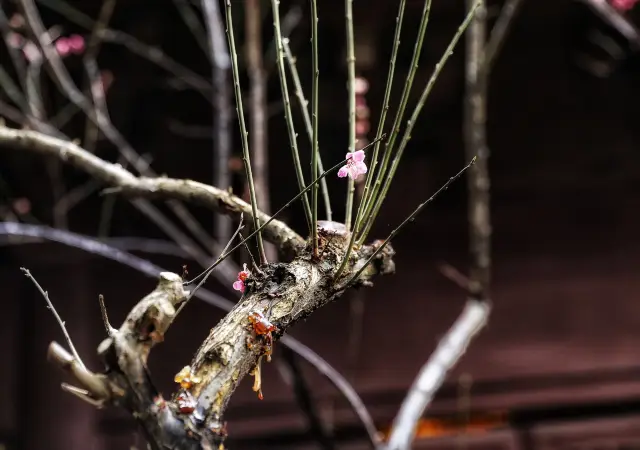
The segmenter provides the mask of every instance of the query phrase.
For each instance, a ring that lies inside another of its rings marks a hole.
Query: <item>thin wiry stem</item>
[[[311,174],[311,179],[314,180],[318,177],[318,149],[319,145],[318,126],[318,105],[319,101],[318,92],[319,83],[318,48],[318,19],[317,4],[316,0],[310,0],[311,5],[312,51],[312,69],[313,73],[312,94],[312,132],[313,136],[312,143]],[[314,185],[311,195],[312,199],[311,204],[311,208],[312,218],[311,222],[312,228],[312,245],[314,258],[318,256],[318,241],[317,218],[317,206],[318,186]]]
[[[236,99],[236,107],[239,119],[242,142],[243,157],[251,203],[253,224],[257,240],[259,256],[262,263],[266,263],[266,257],[262,238],[260,225],[257,213],[258,209],[254,183],[251,167],[247,128],[245,123],[241,89],[240,85],[237,55],[233,28],[231,0],[226,0],[226,30],[228,38],[231,57],[231,62],[235,95]],[[208,0],[212,2],[218,0]]]
[[[46,301],[48,309],[52,312],[62,331],[72,353],[75,359],[82,368],[86,368],[82,360],[76,350],[72,340],[66,328],[65,323],[61,318],[52,303],[50,299],[47,291],[45,291],[33,276],[28,269],[21,267],[21,271],[25,274],[26,277],[30,279],[37,288]]]
[[[483,50],[483,69],[488,72],[497,54],[499,54],[514,18],[523,3],[523,0],[506,0],[500,11],[500,13],[490,33],[489,38]]]
[[[421,212],[423,208],[436,199],[439,194],[443,192],[467,170],[475,163],[476,159],[474,158],[462,169],[458,173],[452,177],[439,189],[430,197],[419,205],[401,224],[391,231],[390,235],[383,241],[362,266],[352,277],[351,279],[339,288],[339,290],[344,290],[357,280],[362,273],[374,259],[398,233],[406,225],[414,220],[417,215]]]
[[[192,297],[193,298],[196,294],[196,293],[203,285],[207,280],[211,272],[208,272],[200,281],[191,291],[191,292],[184,302],[180,306],[175,313],[176,317],[186,305]],[[236,230],[232,235],[216,261],[217,263],[220,259],[220,255],[221,256],[226,253],[228,249],[244,227],[243,218],[241,214],[238,226]]]
[[[279,9],[279,0],[271,0],[274,24],[274,33],[276,41],[278,74],[280,82],[289,139],[297,181],[300,191],[304,188],[305,182],[297,144],[297,136],[293,121],[284,65],[284,53],[280,26]],[[314,227],[317,219],[310,206],[308,196],[305,194],[302,198],[304,211],[310,233]],[[317,177],[312,173],[312,180]]]
[[[381,206],[387,194],[390,185],[393,179],[403,153],[411,137],[412,131],[438,77],[449,58],[453,54],[453,50],[464,32],[468,27],[472,20],[477,9],[483,0],[477,0],[474,5],[467,14],[436,66],[427,84],[424,89],[418,102],[407,124],[402,140],[385,181],[382,191],[376,201],[373,210],[362,218],[363,229],[357,241],[359,243],[364,241],[379,212]]]
[[[296,60],[291,51],[288,38],[283,38],[282,42],[285,55],[294,85],[295,94],[301,109],[305,126],[311,147],[312,147],[313,135],[311,119],[308,107],[308,102],[305,97],[300,78],[296,65]],[[330,199],[326,179],[322,179],[320,183],[320,190],[322,194],[325,207],[326,220],[332,221],[332,212]],[[318,169],[320,173],[324,173],[324,167],[320,153],[318,153]]]
[[[228,256],[268,225],[283,211],[299,198],[318,184],[320,180],[336,170],[347,162],[347,158],[324,172],[278,210],[256,230],[255,230],[229,251],[221,255],[218,261],[211,265],[202,273],[186,283],[187,284],[191,284],[198,280],[212,270]],[[375,144],[376,140],[362,149],[364,151],[371,146]],[[380,138],[384,140],[384,135]]]
[[[420,24],[415,44],[410,68],[406,78],[399,106],[395,116],[391,131],[389,136],[389,140],[385,143],[385,149],[380,169],[378,173],[365,210],[362,217],[366,218],[378,200],[378,195],[383,182],[387,179],[386,174],[395,143],[400,131],[401,124],[409,98],[414,79],[417,72],[419,61],[429,19],[432,0],[425,0]]]
[[[397,56],[400,43],[400,39],[406,0],[401,0],[399,4],[398,14],[396,18],[396,27],[395,27],[393,44],[382,107],[381,113],[376,134],[376,140],[383,134],[383,132],[389,105],[394,77]],[[375,180],[375,174],[378,163],[378,157],[381,141],[378,141],[373,151],[367,176],[363,194],[358,214],[362,216],[367,208],[371,195],[370,191],[373,180]],[[361,223],[357,219],[355,232],[357,232]]]
[[[355,44],[353,24],[353,0],[345,0],[346,44],[347,79],[348,99],[348,124],[349,128],[348,139],[348,152],[355,152],[356,138],[356,104],[355,81]],[[350,176],[348,180],[345,215],[345,226],[347,231],[351,230],[352,219],[355,188],[355,182]]]

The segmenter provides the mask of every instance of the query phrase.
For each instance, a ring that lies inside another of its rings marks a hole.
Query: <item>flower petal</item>
[[[354,164],[349,164],[347,168],[348,174],[350,178],[354,180],[358,177],[360,173],[356,165]]]
[[[364,160],[365,156],[365,152],[362,150],[358,150],[352,154],[353,160],[356,162],[361,162]]]
[[[357,162],[356,161],[355,166],[360,174],[366,174],[368,169],[365,163],[363,162]]]
[[[243,292],[244,292],[245,288],[244,282],[240,280],[238,280],[233,283],[233,289],[236,290]]]
[[[338,177],[343,178],[347,176],[348,174],[348,166],[344,165],[346,166],[341,167],[338,172]]]

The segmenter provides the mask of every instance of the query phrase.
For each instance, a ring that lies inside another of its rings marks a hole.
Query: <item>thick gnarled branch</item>
[[[186,201],[205,206],[226,214],[239,213],[251,216],[252,212],[251,205],[225,190],[191,180],[182,180],[163,177],[137,177],[120,165],[107,162],[93,155],[74,143],[43,134],[36,131],[11,129],[0,125],[0,147],[15,147],[46,155],[56,156],[68,163],[86,172],[105,184],[112,186],[113,190],[128,196],[152,198],[166,198]],[[292,256],[298,254],[305,245],[305,240],[281,221],[273,220],[264,230],[265,238],[276,245],[286,254]],[[269,220],[269,216],[258,211],[259,221],[263,223]]]

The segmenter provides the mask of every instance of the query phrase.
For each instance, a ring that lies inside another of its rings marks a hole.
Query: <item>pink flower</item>
[[[61,56],[66,56],[71,50],[71,46],[70,48],[69,41],[65,38],[59,38],[59,39],[55,41],[54,45],[56,49],[56,50],[60,55]]]
[[[639,0],[611,0],[611,5],[616,9],[620,11],[628,11],[633,8],[638,1]]]
[[[246,289],[245,283],[246,279],[250,276],[250,273],[247,269],[246,264],[243,264],[243,270],[238,273],[237,281],[234,282],[233,285],[234,290],[237,290],[243,293],[245,292],[245,287]]]
[[[358,178],[360,174],[365,174],[367,171],[367,167],[364,162],[365,154],[363,150],[359,150],[359,151],[347,153],[346,157],[347,161],[346,165],[341,168],[338,172],[338,177],[343,178],[347,176],[354,180]]]
[[[77,34],[73,34],[67,39],[67,43],[69,47],[69,49],[72,53],[79,54],[83,52],[85,47],[85,43],[84,38]]]

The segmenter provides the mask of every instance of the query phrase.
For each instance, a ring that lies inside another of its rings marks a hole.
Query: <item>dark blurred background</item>
[[[640,38],[623,36],[587,4],[564,0],[542,1],[525,0],[491,75],[488,123],[492,205],[494,278],[492,289],[494,308],[489,324],[456,367],[422,423],[416,448],[525,449],[640,449],[640,213],[639,61],[635,52]],[[86,362],[97,369],[96,347],[104,335],[96,296],[105,295],[113,323],[119,323],[132,305],[153,288],[156,281],[119,264],[54,242],[20,243],[3,235],[0,248],[0,340],[4,347],[0,376],[0,448],[34,450],[145,448],[132,419],[116,409],[98,410],[59,390],[65,376],[46,362],[47,344],[63,337],[40,295],[18,269],[27,266],[49,293]],[[395,239],[397,274],[377,280],[375,287],[364,291],[362,338],[355,358],[345,352],[352,322],[349,297],[328,305],[291,332],[351,378],[382,431],[388,428],[413,377],[464,305],[465,292],[440,273],[441,263],[467,270],[466,183],[460,180]],[[193,91],[176,89],[165,72],[119,45],[104,43],[98,63],[113,79],[107,96],[112,120],[140,153],[151,155],[157,172],[210,183],[217,162],[212,158],[211,106]],[[372,237],[380,239],[463,165],[462,114],[464,88],[464,39],[443,71],[420,119]],[[246,380],[239,388],[228,409],[229,449],[319,448],[275,362],[264,368],[264,401],[259,402]],[[328,162],[343,159],[348,136],[343,2],[319,1],[320,67],[320,131],[323,159]],[[209,64],[170,1],[118,0],[111,26],[163,49],[171,57],[208,79]],[[395,0],[354,1],[359,74],[371,84],[367,97],[374,131],[384,90],[397,8]],[[46,166],[39,156],[7,151],[0,153],[1,196],[5,220],[52,224],[52,194]],[[197,301],[188,307],[150,358],[154,380],[168,395],[174,374],[184,365],[223,312]],[[282,205],[297,192],[281,107],[277,72],[269,74],[269,157],[272,206]],[[301,364],[321,415],[342,449],[366,448],[363,431],[345,402],[317,372]],[[435,0],[411,105],[414,101],[463,17],[463,1]],[[109,232],[112,237],[165,237],[124,199],[117,199]],[[396,103],[410,59],[423,2],[409,0],[394,92]],[[96,236],[104,200],[96,193],[69,212],[69,230]],[[303,17],[290,35],[307,93],[311,82],[307,2],[300,1]],[[60,24],[68,34],[88,32],[42,3],[41,12],[46,25]],[[139,254],[165,268],[179,273],[184,263],[197,273],[197,264],[183,257]],[[345,181],[329,177],[335,220],[343,220]],[[284,219],[302,232],[305,223],[298,204],[285,213]],[[82,172],[63,167],[65,184],[76,186],[88,179]],[[91,17],[98,15],[100,0],[70,2]],[[263,1],[265,48],[272,38],[269,1]],[[107,141],[99,141],[98,155],[114,161],[117,153]],[[203,225],[210,230],[216,215],[206,210],[193,209]],[[295,107],[302,155],[310,153],[298,111]],[[83,121],[72,119],[64,132],[80,136]],[[48,100],[59,108],[67,102],[50,86]],[[78,63],[69,57],[67,66],[81,79]],[[210,282],[208,287],[230,298],[229,290]],[[242,4],[238,1],[238,34],[242,38]],[[242,190],[241,171],[236,172],[233,189]],[[234,133],[234,153],[239,157],[241,144]],[[296,2],[282,1],[284,15]],[[10,63],[3,48],[2,65]],[[3,0],[9,14],[14,4]]]

